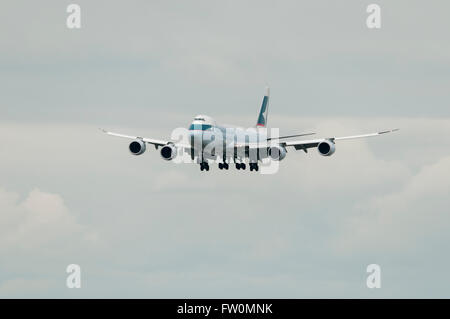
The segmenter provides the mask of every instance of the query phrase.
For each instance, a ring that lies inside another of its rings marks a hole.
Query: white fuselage
[[[246,129],[235,127],[228,127],[217,125],[215,121],[210,117],[202,115],[203,116],[196,116],[189,129],[189,141],[192,147],[195,151],[196,155],[202,154],[203,158],[215,159],[218,158],[234,158],[241,159],[247,157],[254,161],[260,160],[268,156],[261,154],[253,154],[244,148],[237,148],[237,146],[244,144],[258,144],[267,143],[267,135],[265,129],[254,128]]]

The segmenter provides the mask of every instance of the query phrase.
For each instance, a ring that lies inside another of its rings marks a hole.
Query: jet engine
[[[163,159],[169,161],[175,158],[177,154],[177,148],[172,144],[167,144],[161,148],[160,154]]]
[[[285,148],[281,146],[270,146],[268,149],[268,154],[272,160],[279,161],[283,160],[286,156],[287,152]]]
[[[143,141],[139,139],[132,141],[129,146],[129,148],[130,152],[134,155],[140,155],[144,153],[146,149],[146,143]]]
[[[331,156],[335,151],[335,143],[334,143],[330,140],[325,140],[321,142],[320,142],[317,147],[319,154],[323,156]]]

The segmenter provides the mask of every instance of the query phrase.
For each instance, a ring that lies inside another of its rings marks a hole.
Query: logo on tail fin
[[[257,127],[266,127],[267,123],[268,108],[269,98],[270,91],[268,87],[266,89],[266,93],[263,99],[257,122]]]

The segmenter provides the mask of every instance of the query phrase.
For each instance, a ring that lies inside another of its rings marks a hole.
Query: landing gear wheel
[[[225,170],[228,170],[229,168],[229,164],[228,163],[224,163],[223,166]]]
[[[236,163],[235,166],[237,170],[240,170],[241,168],[240,163]]]
[[[224,164],[223,163],[219,163],[218,166],[221,171],[224,167]]]
[[[246,169],[246,164],[245,163],[241,163],[241,169],[244,170]]]
[[[200,164],[200,170],[202,171],[204,170],[209,171],[209,164],[205,162],[201,163]]]

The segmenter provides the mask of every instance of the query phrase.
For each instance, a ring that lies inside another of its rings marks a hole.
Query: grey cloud
[[[359,205],[355,210],[355,216],[347,223],[348,229],[344,230],[344,235],[337,246],[343,251],[352,251],[356,247],[373,250],[377,249],[395,251],[399,250],[414,251],[418,249],[427,249],[434,246],[436,242],[448,242],[449,225],[448,206],[449,202],[448,197],[450,191],[449,176],[450,160],[448,156],[440,159],[435,163],[423,167],[421,171],[412,177],[400,190],[381,196],[375,196],[365,203]]]
[[[287,113],[295,115],[447,116],[449,72],[449,47],[444,34],[448,2],[440,1],[425,5],[418,1],[379,2],[383,9],[383,29],[372,32],[365,28],[365,5],[357,0],[340,4],[330,1],[311,3],[288,1],[276,6],[271,2],[220,2],[200,1],[190,6],[180,3],[134,1],[125,3],[97,2],[80,2],[85,20],[81,30],[70,31],[65,28],[65,3],[58,1],[31,3],[18,1],[2,12],[7,27],[1,30],[5,49],[1,55],[1,83],[5,90],[1,98],[3,117],[15,120],[45,120],[93,122],[106,117],[115,122],[126,112],[137,115],[146,110],[158,111],[165,108],[179,112],[196,108],[202,111],[228,109],[232,112],[241,111],[241,106],[252,107],[259,101],[261,89],[267,82],[274,87],[274,102]],[[18,15],[23,19],[11,18]]]
[[[449,136],[449,43],[446,39],[448,2],[382,1],[382,30],[367,30],[364,25],[366,3],[358,1],[339,2],[257,1],[195,2],[139,1],[81,1],[83,29],[74,31],[65,29],[66,1],[8,2],[0,13],[2,48],[0,55],[0,137],[1,235],[11,239],[0,244],[0,296],[5,297],[291,297],[442,297],[448,295],[448,259],[446,253],[448,222],[446,215]],[[196,165],[179,166],[162,161],[154,149],[139,157],[129,156],[126,141],[105,136],[96,128],[101,127],[121,132],[160,138],[169,137],[173,127],[186,127],[196,113],[210,114],[220,122],[246,126],[253,125],[266,81],[272,88],[269,123],[285,134],[315,130],[319,136],[348,135],[399,127],[400,132],[373,139],[339,143],[335,156],[325,159],[316,153],[290,152],[277,174],[264,176],[231,170],[226,174],[216,169],[202,175]],[[73,262],[81,264],[85,280],[80,292],[65,289],[65,266]],[[366,265],[375,262],[383,267],[383,289],[369,292],[364,286]],[[40,224],[52,215],[47,228]]]
[[[95,244],[88,247],[77,238],[68,250],[49,251],[47,256],[57,255],[58,263],[33,258],[35,270],[29,275],[26,266],[22,266],[18,275],[11,270],[14,264],[27,258],[9,254],[7,271],[3,275],[7,287],[19,284],[24,276],[33,281],[45,279],[48,289],[40,293],[45,296],[72,295],[67,289],[56,284],[64,281],[64,267],[76,260],[86,271],[86,287],[75,296],[125,296],[120,291],[134,291],[127,296],[168,297],[204,297],[207,289],[209,296],[222,297],[238,296],[251,297],[369,296],[363,285],[365,266],[375,260],[381,262],[391,283],[404,285],[397,260],[414,260],[410,266],[415,275],[425,275],[432,267],[416,259],[427,255],[426,246],[416,244],[414,252],[400,244],[389,250],[373,247],[378,241],[371,241],[378,232],[387,232],[381,242],[385,245],[394,237],[397,223],[390,224],[388,219],[373,223],[370,214],[355,224],[355,216],[375,208],[375,216],[381,212],[397,212],[396,206],[417,197],[428,203],[427,196],[405,195],[402,190],[426,183],[429,189],[434,189],[432,174],[424,180],[422,172],[428,171],[427,163],[441,161],[434,174],[448,166],[440,143],[420,143],[425,151],[417,153],[418,142],[411,142],[424,129],[434,136],[445,136],[448,127],[447,119],[429,120],[428,126],[418,119],[380,118],[369,120],[342,118],[286,118],[274,116],[271,123],[286,123],[287,131],[302,125],[324,133],[353,134],[393,124],[409,128],[391,135],[363,141],[341,142],[333,158],[322,158],[314,151],[309,153],[293,152],[281,164],[279,173],[267,176],[231,171],[227,174],[214,168],[207,174],[200,174],[197,165],[178,165],[162,161],[153,149],[139,157],[129,156],[126,141],[105,136],[96,127],[87,125],[40,125],[2,124],[1,140],[4,165],[0,173],[8,181],[9,189],[18,189],[22,193],[37,186],[51,193],[58,192],[80,225],[88,225]],[[422,281],[415,290],[407,292],[390,287],[377,296],[423,296],[420,291],[431,283]],[[408,220],[407,235],[419,241],[435,228],[423,228],[419,238],[413,230],[420,226],[420,221]],[[164,138],[164,129],[135,128],[143,135]],[[423,216],[425,207],[412,201],[407,216]],[[448,201],[443,183],[434,200],[444,205]],[[445,235],[446,219],[441,219],[442,228],[437,232],[441,241],[449,240]],[[430,256],[443,267],[448,261],[437,253]],[[112,283],[121,287],[119,291],[107,291]],[[164,121],[160,126],[170,126],[170,117],[162,117]],[[34,290],[24,290],[23,296],[36,295]],[[367,230],[362,234],[354,229],[356,224]],[[417,158],[409,161],[406,155],[415,153]],[[440,287],[437,277],[431,277],[436,287]],[[118,131],[131,132],[126,128],[115,127]],[[436,294],[441,296],[444,290],[437,288]],[[41,243],[35,250],[46,249]],[[31,161],[26,155],[35,154]]]

